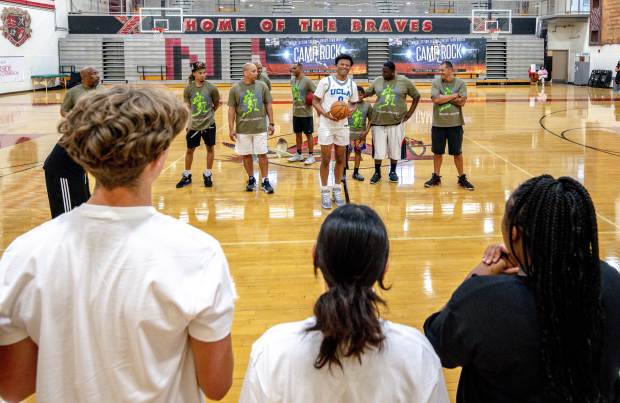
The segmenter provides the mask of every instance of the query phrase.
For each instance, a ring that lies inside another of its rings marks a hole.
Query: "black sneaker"
[[[246,191],[250,192],[255,190],[256,186],[256,180],[254,177],[250,177],[246,186]]]
[[[261,188],[264,192],[268,194],[272,194],[274,193],[274,189],[273,188],[270,184],[268,179],[264,179],[261,185]]]
[[[205,187],[212,187],[213,185],[212,179],[212,175],[210,175],[208,176],[203,173],[203,178]]]
[[[353,173],[352,178],[355,180],[360,181],[364,181],[364,176],[363,176],[358,173]]]
[[[192,182],[192,176],[190,173],[188,176],[182,175],[182,177],[180,181],[176,184],[176,188],[181,188],[185,186],[190,185]]]
[[[395,173],[397,172],[390,172],[389,174],[389,178],[390,182],[397,183],[399,179],[397,174]]]
[[[429,188],[434,186],[438,186],[441,185],[441,176],[437,175],[438,174],[433,173],[431,179],[426,182],[425,182],[424,186],[425,188]]]
[[[370,184],[375,184],[379,182],[381,178],[381,175],[379,173],[375,172],[371,178],[370,180]]]
[[[475,188],[473,184],[468,181],[465,174],[459,176],[457,184],[470,191],[473,191]]]

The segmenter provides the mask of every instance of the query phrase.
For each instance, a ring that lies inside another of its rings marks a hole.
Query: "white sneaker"
[[[331,209],[332,207],[332,201],[330,197],[330,194],[329,189],[324,189],[326,190],[321,190],[321,200],[322,208],[327,209]]]
[[[305,159],[304,164],[309,165],[310,165],[316,162],[314,155],[310,155]]]
[[[289,158],[288,159],[289,162],[301,162],[305,159],[302,154],[296,153],[295,154],[295,155]]]
[[[338,207],[341,206],[345,205],[346,203],[342,196],[342,192],[340,187],[334,187],[332,193],[333,199],[335,203]]]

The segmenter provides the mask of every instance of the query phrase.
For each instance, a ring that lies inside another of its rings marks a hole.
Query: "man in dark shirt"
[[[69,211],[87,201],[90,196],[88,177],[84,169],[74,161],[60,145],[56,144],[44,163],[46,185],[52,218]],[[86,67],[80,71],[81,84],[67,91],[60,112],[62,117],[66,117],[81,97],[85,94],[96,89],[99,82],[99,75],[97,70],[91,67]]]

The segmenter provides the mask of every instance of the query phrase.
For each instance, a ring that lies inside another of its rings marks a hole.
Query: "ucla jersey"
[[[327,113],[335,101],[342,101],[346,103],[355,103],[359,101],[356,85],[351,78],[347,78],[346,81],[340,81],[331,75],[320,80],[314,95],[321,99],[321,106]],[[321,116],[320,119],[320,126],[329,127],[344,127],[348,126],[348,122],[347,118],[337,121],[333,121]]]

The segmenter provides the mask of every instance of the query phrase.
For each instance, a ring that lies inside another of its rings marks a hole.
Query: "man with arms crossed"
[[[447,141],[449,154],[453,156],[458,173],[458,185],[473,192],[474,187],[468,180],[464,172],[462,150],[464,119],[462,109],[465,105],[467,100],[467,87],[464,81],[454,76],[453,66],[450,61],[445,61],[440,65],[441,77],[432,82],[431,96],[433,103],[432,146],[434,170],[431,179],[426,182],[424,186],[428,188],[440,185],[441,181],[440,171]]]

